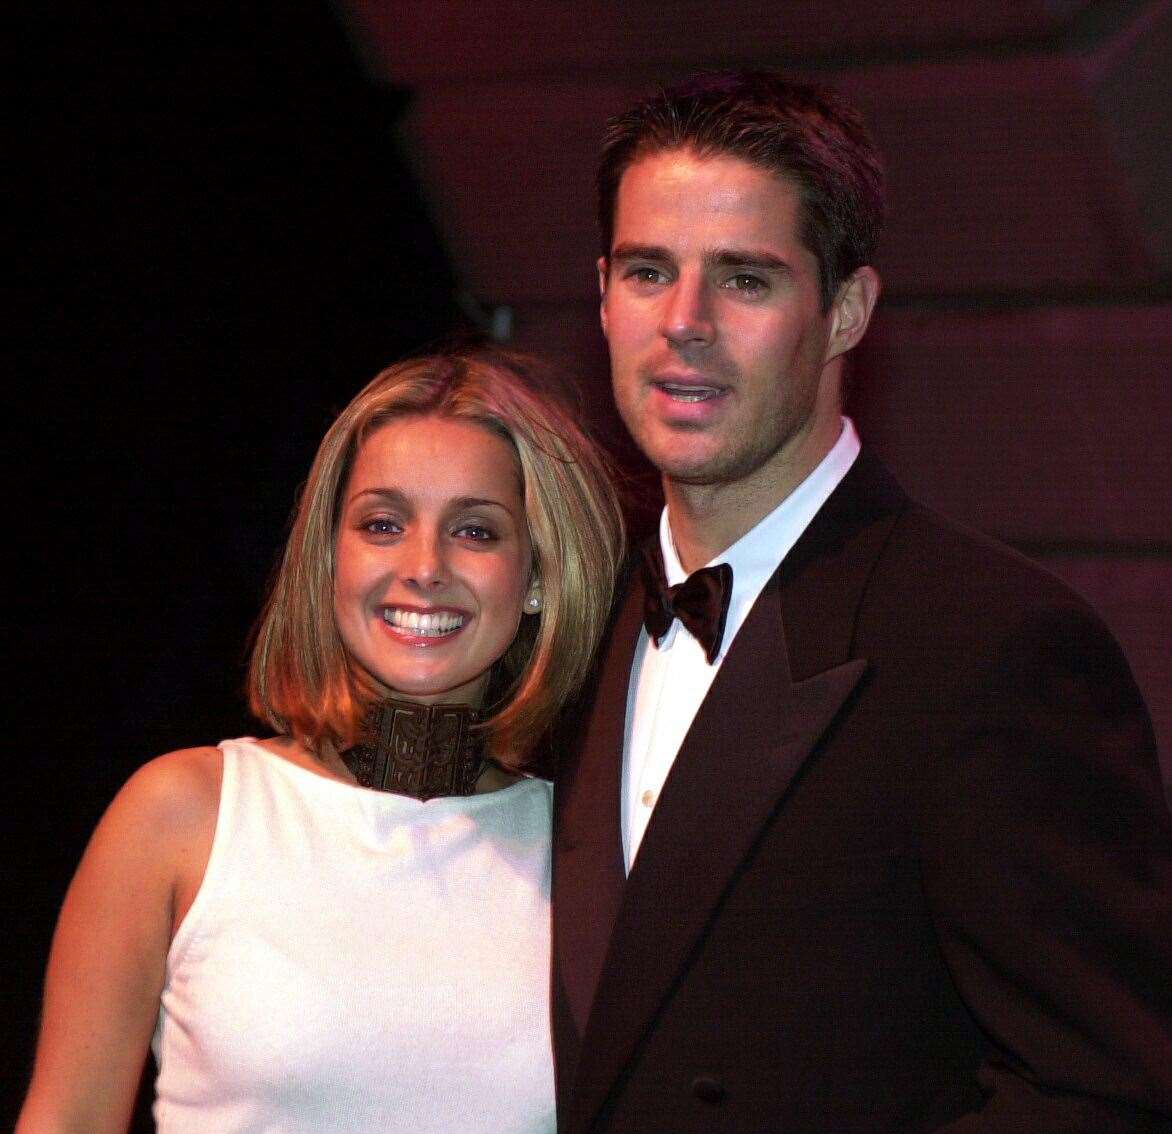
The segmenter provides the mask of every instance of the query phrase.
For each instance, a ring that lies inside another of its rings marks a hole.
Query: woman
[[[525,776],[559,708],[582,682],[607,615],[622,542],[621,517],[601,459],[566,411],[538,392],[521,357],[482,349],[405,362],[378,375],[338,417],[318,451],[256,640],[250,671],[251,707],[278,735],[167,754],[132,776],[99,825],[66,898],[52,949],[35,1071],[18,1132],[125,1130],[149,1044],[160,1059],[155,1112],[160,1131],[552,1131],[553,1090],[548,1013],[549,783]]]

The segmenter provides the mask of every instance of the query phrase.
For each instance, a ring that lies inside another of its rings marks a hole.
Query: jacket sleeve
[[[1086,609],[1074,606],[1031,613],[1005,633],[985,661],[971,704],[927,794],[922,878],[943,953],[959,992],[996,1051],[979,1072],[985,1106],[944,1128],[951,1134],[987,1134],[992,1131],[1073,1134],[1172,1129],[1172,825],[1157,762],[1151,723],[1122,653],[1105,628]]]

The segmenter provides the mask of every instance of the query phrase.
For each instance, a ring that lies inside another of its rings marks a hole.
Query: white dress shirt
[[[708,564],[728,563],[733,569],[733,588],[720,650],[710,665],[699,642],[676,619],[656,647],[643,628],[634,656],[628,690],[624,743],[621,827],[626,868],[629,873],[653,810],[681,745],[704,698],[731,645],[765,585],[857,458],[861,444],[852,422],[845,416],[838,440],[826,456],[801,484],[758,524]],[[677,557],[666,508],[660,519],[659,536],[667,585],[682,583],[687,576]]]

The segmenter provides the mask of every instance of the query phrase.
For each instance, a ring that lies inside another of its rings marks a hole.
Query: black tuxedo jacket
[[[1172,1111],[1172,826],[1162,791],[1150,722],[1118,646],[1083,602],[1034,564],[909,502],[880,464],[864,452],[766,587],[735,640],[668,776],[629,878],[624,878],[619,821],[620,771],[629,670],[640,628],[641,584],[633,577],[617,611],[593,693],[556,782],[554,867],[554,1009],[560,1130],[585,1131],[953,1131],[1074,1132],[1165,1129]]]

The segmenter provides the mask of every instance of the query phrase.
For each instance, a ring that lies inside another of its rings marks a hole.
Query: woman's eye
[[[386,518],[376,518],[365,522],[362,526],[365,531],[373,535],[382,536],[400,534],[402,530],[401,526],[394,520]]]
[[[495,532],[486,526],[477,524],[466,524],[457,529],[455,533],[457,536],[477,542],[488,542],[497,539]]]

